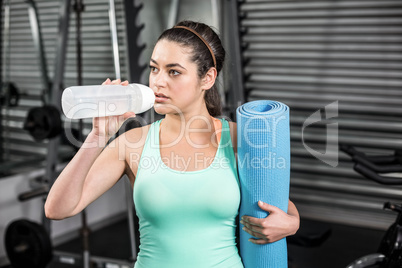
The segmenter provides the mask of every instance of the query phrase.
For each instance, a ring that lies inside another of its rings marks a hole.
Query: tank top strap
[[[234,165],[235,166],[236,164],[232,141],[231,138],[230,127],[229,123],[226,119],[222,118],[221,119],[222,125],[220,146],[219,144],[219,146],[221,153],[225,155],[225,157],[229,158]]]
[[[220,142],[223,143],[220,145],[224,145],[221,147],[224,148],[229,145],[229,142],[231,142],[230,131],[229,124],[227,120],[223,118],[220,119],[220,120],[222,124],[221,134],[221,138]]]
[[[222,123],[222,136],[218,151],[217,157],[221,157],[226,159],[227,163],[228,164],[235,175],[238,186],[239,184],[239,180],[237,170],[236,156],[235,155],[232,141],[230,129],[230,125],[228,121],[226,119],[222,118],[223,119],[220,119]]]

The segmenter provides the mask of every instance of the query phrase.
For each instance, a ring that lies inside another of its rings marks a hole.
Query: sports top
[[[195,171],[180,171],[170,168],[162,161],[159,145],[159,132],[161,120],[154,122],[149,130],[140,160],[134,187],[134,201],[139,222],[140,240],[140,249],[135,268],[213,268],[244,268],[236,246],[235,237],[236,224],[235,219],[238,213],[240,201],[240,191],[235,158],[230,135],[229,124],[225,119],[220,119],[222,123],[222,131],[218,148],[213,161],[207,168]]]

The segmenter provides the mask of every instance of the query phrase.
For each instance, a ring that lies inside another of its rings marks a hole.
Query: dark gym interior
[[[236,122],[236,110],[241,104],[257,100],[275,100],[286,104],[290,109],[290,184],[289,197],[297,207],[301,218],[299,232],[287,238],[288,268],[393,268],[402,267],[402,205],[402,0],[375,1],[371,0],[207,0],[0,0],[1,9],[0,144],[0,268],[134,267],[139,245],[138,221],[134,209],[132,188],[125,175],[116,185],[76,216],[60,221],[49,220],[45,217],[43,208],[49,188],[75,154],[92,127],[92,119],[69,119],[63,114],[60,98],[64,88],[85,85],[99,85],[108,78],[127,80],[131,83],[148,84],[149,60],[158,37],[166,29],[185,19],[192,19],[212,26],[220,36],[226,51],[225,65],[217,81],[225,118]],[[117,136],[125,131],[154,122],[161,117],[151,109],[123,125]]]

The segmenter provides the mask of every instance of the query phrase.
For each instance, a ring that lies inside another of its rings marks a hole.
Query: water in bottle
[[[126,112],[131,111],[137,114],[144,112],[153,107],[155,100],[155,96],[153,90],[144,85],[138,84],[130,84],[128,86],[116,85],[74,86],[67,88],[63,91],[62,98],[62,110],[66,117],[72,119],[77,119],[121,115]]]

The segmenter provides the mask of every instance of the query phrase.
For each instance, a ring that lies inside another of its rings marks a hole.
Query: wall
[[[401,203],[402,187],[397,185],[382,185],[366,178],[355,171],[350,157],[338,149],[338,144],[351,145],[368,155],[393,155],[395,150],[402,149],[401,131],[402,99],[402,71],[401,21],[402,7],[400,1],[373,1],[323,0],[319,1],[245,1],[240,4],[240,11],[243,15],[240,23],[245,31],[240,40],[243,44],[242,57],[246,60],[243,66],[247,101],[269,99],[283,102],[290,107],[291,151],[291,187],[290,196],[298,208],[301,216],[326,221],[385,230],[395,219],[396,214],[383,209],[383,203],[387,201]]]

